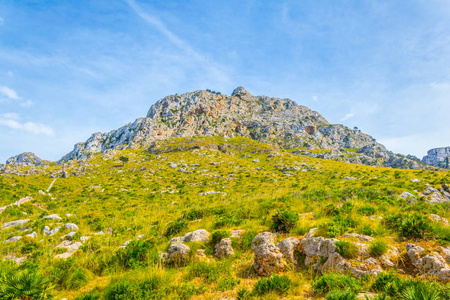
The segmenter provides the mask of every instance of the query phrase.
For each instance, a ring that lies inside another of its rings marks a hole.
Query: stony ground
[[[71,161],[62,166],[3,168],[0,178],[0,218],[2,223],[0,252],[2,256],[0,295],[16,281],[32,278],[39,291],[47,290],[57,299],[280,299],[302,299],[306,298],[351,299],[357,296],[402,298],[406,292],[413,293],[418,289],[436,293],[436,299],[448,299],[450,275],[450,203],[450,177],[447,171],[400,170],[351,164],[301,156],[244,138],[211,138],[175,138],[152,146],[150,150],[111,150],[85,160]]]

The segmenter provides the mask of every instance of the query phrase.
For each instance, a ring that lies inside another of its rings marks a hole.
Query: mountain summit
[[[235,89],[230,96],[210,91],[200,90],[179,95],[172,95],[164,97],[151,106],[146,116],[115,130],[105,133],[94,133],[86,142],[76,144],[73,150],[58,161],[62,163],[70,160],[86,158],[93,154],[111,149],[119,149],[150,146],[152,142],[172,137],[211,136],[233,137],[237,136],[248,137],[261,142],[275,144],[299,154],[365,164],[404,168],[419,168],[419,162],[391,152],[373,138],[357,129],[351,129],[342,125],[331,124],[320,114],[289,99],[284,99],[265,96],[254,96],[241,86]],[[327,151],[316,151],[322,149]]]

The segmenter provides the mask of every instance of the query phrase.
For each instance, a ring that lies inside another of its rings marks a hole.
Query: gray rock
[[[206,242],[208,241],[210,237],[210,233],[204,229],[200,229],[190,233],[186,234],[183,239],[185,243],[186,242]]]
[[[6,161],[6,164],[19,165],[36,166],[40,166],[44,165],[43,161],[33,153],[31,152],[25,152],[23,153],[10,158]]]
[[[443,168],[449,168],[450,147],[443,147],[441,148],[435,148],[428,151],[426,156],[423,157],[423,162],[429,165],[430,165]]]
[[[435,214],[430,214],[430,219],[436,222],[439,222],[445,225],[445,226],[449,226],[449,224],[448,220]]]
[[[233,244],[229,238],[222,238],[219,243],[216,244],[214,248],[214,255],[219,258],[222,258],[234,255],[234,250],[231,245]]]
[[[77,225],[72,223],[66,223],[65,226],[66,229],[69,230],[78,231],[79,229]]]
[[[18,220],[10,222],[4,223],[2,227],[2,229],[12,228],[13,227],[25,225],[29,220],[30,219],[25,219],[27,220]]]
[[[15,242],[19,241],[22,237],[20,236],[14,236],[4,241],[4,243]]]
[[[244,230],[230,230],[231,234],[230,238],[240,238],[240,236],[246,231]]]
[[[37,238],[37,233],[36,232],[32,232],[32,233],[26,235],[27,237],[36,238]]]
[[[43,230],[42,231],[43,234],[48,235],[49,231],[50,233],[50,228],[48,226],[44,226]]]
[[[261,276],[268,276],[284,271],[286,264],[283,258],[283,255],[278,247],[277,247],[272,243],[263,243],[255,248],[254,261],[253,267],[257,274]]]
[[[77,232],[71,232],[67,234],[62,237],[61,236],[61,240],[71,240],[76,233]]]
[[[275,235],[270,232],[264,232],[260,234],[256,235],[252,241],[251,246],[252,250],[254,250],[259,246],[263,244],[273,244],[275,237]]]
[[[295,266],[299,265],[298,264],[297,260],[295,258],[295,252],[300,252],[301,250],[300,241],[294,237],[290,237],[277,244],[277,246],[280,250],[283,255],[284,258]]]
[[[56,214],[51,214],[53,215],[48,215],[43,217],[43,219],[59,220],[63,219]]]
[[[48,236],[52,236],[59,232],[59,231],[61,227],[59,226],[51,230],[47,233]]]
[[[167,262],[176,266],[180,266],[184,265],[188,262],[190,249],[187,245],[179,243],[175,243],[177,244],[171,244],[168,249],[167,256]]]
[[[54,248],[63,248],[67,250],[68,252],[72,253],[79,249],[83,244],[81,242],[71,241],[66,240],[64,241],[63,241]]]
[[[364,242],[368,242],[372,240],[373,240],[373,238],[367,235],[363,235],[356,233],[351,233],[349,234],[344,234],[344,237],[349,237],[357,239]]]

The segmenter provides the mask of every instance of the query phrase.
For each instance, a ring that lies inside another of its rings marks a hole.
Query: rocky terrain
[[[428,167],[416,158],[393,153],[377,142],[370,136],[357,129],[351,129],[342,125],[331,124],[318,113],[296,103],[293,100],[251,95],[244,87],[237,87],[230,96],[208,91],[198,91],[165,97],[152,105],[146,117],[139,119],[116,130],[106,133],[94,133],[86,142],[76,144],[73,150],[62,158],[59,163],[86,158],[95,153],[104,152],[109,149],[119,149],[147,147],[156,141],[160,141],[173,137],[212,136],[231,137],[239,136],[251,138],[260,142],[274,144],[284,149],[302,155],[368,165],[401,168],[423,169]]]
[[[176,137],[155,141],[143,148],[109,149],[101,154],[57,165],[34,166],[9,164],[2,166],[0,176],[0,257],[0,276],[0,294],[31,277],[37,300],[44,294],[59,299],[293,299],[361,299],[417,299],[414,293],[434,294],[437,299],[448,299],[450,276],[450,193],[448,171],[404,170],[362,165],[298,155],[285,150],[279,144],[263,143],[244,137],[199,136],[195,137]],[[409,292],[414,298],[404,298]]]
[[[35,166],[41,166],[45,164],[45,162],[34,154],[35,153],[29,152],[24,152],[24,153],[11,157],[6,161],[6,164],[20,165]]]
[[[440,148],[435,148],[428,151],[426,156],[423,157],[423,162],[426,164],[442,168],[446,168],[446,169],[450,168],[449,162],[450,154],[450,147],[444,147]]]

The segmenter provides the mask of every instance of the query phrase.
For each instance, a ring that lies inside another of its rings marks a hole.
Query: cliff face
[[[173,137],[187,137],[200,135],[207,136],[221,136],[228,137],[239,136],[248,137],[266,143],[277,144],[286,149],[294,149],[303,148],[306,155],[313,155],[313,150],[322,149],[343,153],[349,148],[355,149],[368,148],[376,150],[361,154],[365,159],[353,161],[359,163],[392,166],[384,162],[392,159],[393,153],[386,150],[383,145],[376,143],[372,137],[357,130],[353,130],[341,125],[332,125],[318,113],[289,99],[283,99],[264,96],[254,96],[242,87],[237,87],[230,96],[202,90],[178,95],[168,96],[156,102],[149,110],[146,117],[139,119],[116,130],[106,133],[95,133],[86,142],[76,144],[73,151],[64,156],[59,162],[66,162],[70,160],[86,158],[95,153],[104,152],[109,149],[149,146],[152,142]],[[415,162],[408,161],[409,167],[418,167]],[[396,167],[407,167],[401,164]]]
[[[443,147],[441,148],[435,148],[428,151],[426,156],[423,157],[423,162],[429,165],[430,165],[443,168],[450,168],[450,147]]]

